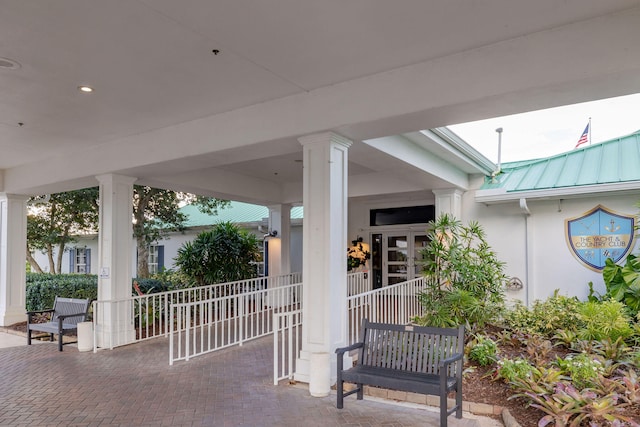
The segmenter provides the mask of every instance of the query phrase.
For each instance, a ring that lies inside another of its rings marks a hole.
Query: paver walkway
[[[142,343],[96,353],[78,351],[76,347],[66,346],[63,352],[58,352],[56,343],[6,348],[0,348],[0,426],[269,426],[438,426],[438,413],[368,400],[356,402],[355,398],[346,400],[344,410],[336,410],[334,393],[326,398],[312,398],[305,389],[288,385],[272,386],[272,340],[265,338],[170,366],[168,366],[168,340],[161,338]],[[458,420],[451,416],[448,421],[451,427],[478,426],[478,421],[469,419]]]

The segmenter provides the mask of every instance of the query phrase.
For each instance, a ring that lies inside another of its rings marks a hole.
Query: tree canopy
[[[30,199],[31,208],[27,218],[27,259],[36,272],[42,272],[42,268],[31,255],[32,250],[42,250],[47,254],[49,263],[49,272],[54,273],[60,273],[62,257],[67,244],[75,241],[74,236],[81,233],[96,233],[98,223],[98,187],[53,194],[49,196],[37,196]],[[57,259],[54,260],[54,250],[57,246]]]
[[[27,260],[36,272],[42,272],[42,268],[32,256],[33,250],[41,250],[47,254],[49,261],[49,272],[60,273],[62,257],[68,243],[74,242],[76,234],[93,233],[98,231],[99,209],[99,191],[98,187],[84,189],[30,198],[30,208],[27,220]],[[138,277],[149,277],[148,256],[149,245],[166,236],[169,232],[182,230],[187,217],[180,211],[180,207],[188,203],[195,204],[202,212],[213,214],[228,205],[228,201],[186,193],[135,185],[133,193],[133,232],[138,252]],[[57,247],[57,259],[54,261],[54,254]]]

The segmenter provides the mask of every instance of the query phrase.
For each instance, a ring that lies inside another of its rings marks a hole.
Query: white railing
[[[301,338],[302,332],[302,310],[289,311],[291,312],[277,313],[273,314],[273,340],[274,360],[273,369],[274,385],[277,385],[280,380],[287,378],[291,380],[295,371],[295,361],[298,359],[302,344]]]
[[[302,283],[277,286],[271,286],[265,289],[251,291],[199,301],[173,304],[170,309],[172,320],[170,324],[169,362],[171,366],[175,361],[184,360],[234,345],[242,345],[243,342],[273,333],[273,314],[288,312],[300,309],[302,298]]]
[[[372,290],[371,285],[371,281],[370,276],[368,271],[360,271],[362,272],[347,273],[347,295],[350,296],[367,292]]]
[[[348,321],[348,334],[349,344],[357,342],[360,336],[361,320],[366,317],[369,321],[376,322],[402,324],[408,324],[412,318],[422,315],[422,308],[418,299],[418,294],[426,289],[423,277],[394,285],[347,297]]]
[[[116,300],[101,300],[93,302],[94,320],[94,350],[98,347],[106,347],[111,348],[160,336],[169,336],[171,320],[169,307],[174,304],[190,303],[271,288],[276,288],[301,282],[301,273],[292,273],[287,275],[263,277],[232,282],[135,296]]]

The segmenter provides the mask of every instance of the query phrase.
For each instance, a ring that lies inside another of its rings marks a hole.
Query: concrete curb
[[[520,425],[515,418],[511,415],[510,411],[506,408],[504,408],[502,412],[502,417],[505,427],[521,427]]]

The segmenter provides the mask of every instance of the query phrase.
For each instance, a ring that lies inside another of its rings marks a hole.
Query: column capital
[[[124,175],[114,174],[101,174],[94,177],[100,182],[98,183],[115,182],[125,184],[133,185],[137,178]]]
[[[312,145],[310,144],[329,143],[338,144],[348,148],[352,145],[352,141],[336,133],[332,132],[325,132],[304,136],[297,139],[303,146]]]
[[[30,197],[29,195],[0,192],[0,199],[6,200],[23,201],[27,201]]]

